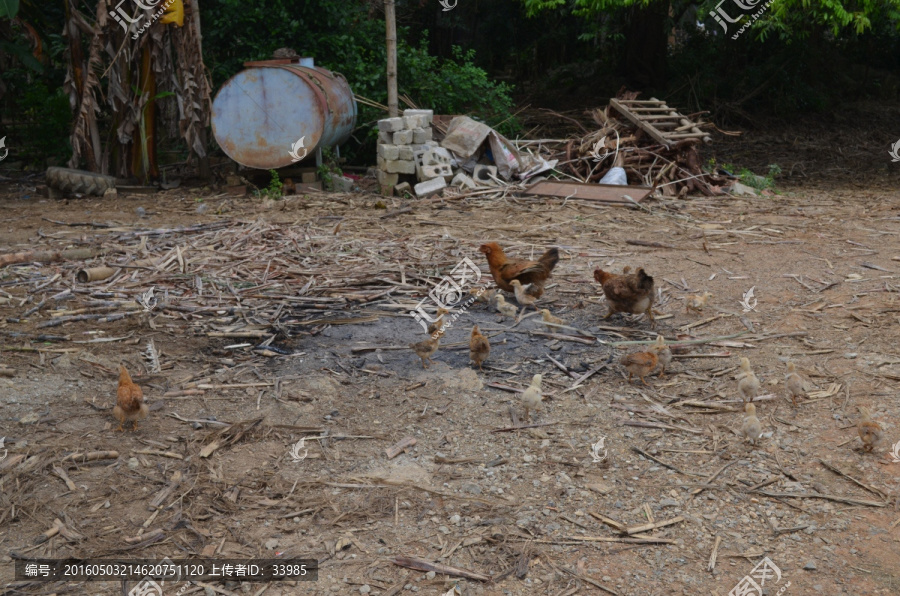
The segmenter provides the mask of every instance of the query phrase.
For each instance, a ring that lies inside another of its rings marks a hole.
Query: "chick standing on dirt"
[[[860,415],[860,419],[857,426],[858,432],[866,452],[871,452],[880,441],[883,435],[882,427],[876,422],[871,419],[871,414],[868,408],[860,406],[858,408]]]
[[[555,333],[560,332],[560,329],[552,326],[553,325],[546,325],[548,323],[558,325],[563,325],[564,321],[556,316],[552,315],[548,309],[541,309],[542,319],[548,332]]]
[[[685,300],[685,312],[691,311],[698,312],[702,311],[705,307],[709,298],[713,297],[713,294],[707,292],[702,293],[704,294],[692,295],[687,296]]]
[[[791,397],[793,405],[797,407],[797,398],[805,396],[803,388],[804,384],[802,377],[796,372],[796,365],[792,362],[788,362],[787,367],[787,373],[785,376],[785,385]]]
[[[755,446],[762,433],[761,423],[757,417],[755,405],[751,403],[747,403],[745,406],[745,415],[741,430],[743,436]]]
[[[658,363],[658,357],[656,353],[650,351],[646,352],[637,352],[623,356],[620,360],[620,364],[625,368],[629,375],[629,381],[631,383],[634,375],[639,376],[643,384],[647,385],[644,377],[652,372],[656,367]]]
[[[516,299],[519,305],[523,307],[523,310],[529,306],[533,306],[537,299],[536,297],[528,294],[519,281],[514,279],[509,283],[513,288]]]
[[[521,395],[521,399],[524,405],[526,412],[526,420],[530,420],[530,410],[536,410],[540,408],[542,400],[542,391],[541,387],[542,379],[542,374],[535,374],[531,384]]]
[[[427,333],[431,335],[441,330],[443,326],[444,322],[444,316],[450,312],[449,310],[442,307],[439,307],[437,311],[437,316],[434,322],[430,323],[427,328]]]
[[[482,371],[482,363],[488,358],[490,351],[490,345],[488,340],[480,331],[476,324],[472,330],[470,340],[470,358]]]
[[[440,337],[440,332],[434,334],[427,340],[416,343],[409,344],[409,347],[421,358],[423,369],[428,368],[425,361],[432,362],[431,356],[437,351]]]
[[[740,371],[737,376],[739,393],[744,401],[748,402],[757,396],[760,388],[760,382],[751,368],[750,363],[748,358],[742,357],[740,361]]]
[[[502,294],[498,294],[496,298],[496,309],[501,315],[501,317],[510,317],[515,319],[519,310],[515,306],[506,302],[504,297]]]
[[[671,362],[673,357],[671,349],[666,345],[663,336],[659,335],[655,344],[649,349],[656,354],[658,359],[658,367],[660,370],[660,377],[664,377],[666,368]]]

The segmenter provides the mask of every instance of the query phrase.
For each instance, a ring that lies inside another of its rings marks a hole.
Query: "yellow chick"
[[[425,361],[433,362],[431,358],[438,349],[439,340],[439,336],[435,337],[431,337],[427,340],[416,343],[409,344],[409,346],[422,360],[423,369],[428,368]]]
[[[661,378],[665,376],[665,371],[667,367],[671,362],[673,357],[671,350],[665,343],[663,336],[659,335],[657,338],[656,343],[650,347],[650,351],[654,352],[657,356],[658,360],[658,367],[660,370],[660,376]]]
[[[863,444],[863,447],[866,452],[871,452],[874,448],[881,440],[883,436],[883,432],[880,424],[871,419],[871,414],[868,408],[859,406],[858,409],[860,413],[860,419],[857,427],[859,435]]]
[[[543,396],[541,388],[542,376],[541,374],[535,374],[531,384],[521,395],[521,399],[524,405],[526,413],[526,420],[530,421],[530,410],[536,410],[540,408]]]
[[[537,299],[536,297],[527,293],[519,280],[513,279],[509,282],[513,289],[517,301],[523,308],[523,309],[529,306],[533,306]]]
[[[652,372],[656,367],[658,363],[658,357],[655,352],[650,351],[646,352],[637,352],[623,356],[619,362],[629,374],[629,381],[631,383],[634,375],[639,376],[643,384],[647,385],[644,377]]]
[[[542,318],[543,322],[558,325],[564,324],[563,320],[551,314],[548,309],[541,309]],[[547,331],[553,333],[557,333],[561,331],[559,328],[549,325],[545,325]]]
[[[787,367],[787,373],[785,376],[785,385],[791,397],[794,406],[797,406],[797,398],[805,396],[803,379],[796,371],[796,365],[792,362],[788,362]]]
[[[482,363],[488,358],[490,351],[490,344],[488,339],[480,331],[477,325],[474,325],[470,337],[470,358],[482,371]]]
[[[742,426],[741,431],[746,440],[748,440],[755,446],[762,433],[762,429],[761,424],[756,415],[756,410],[755,405],[751,403],[747,403],[745,406],[745,414]]]
[[[510,317],[515,319],[518,312],[518,309],[514,305],[507,303],[503,295],[499,293],[496,298],[496,308],[502,317]]]
[[[687,296],[685,300],[685,311],[687,312],[691,311],[698,312],[702,311],[705,307],[709,299],[715,295],[705,291],[704,294],[692,295]]]
[[[489,290],[481,288],[474,288],[469,291],[470,296],[474,298],[477,302],[490,304],[494,300],[497,290],[495,289],[491,289]]]
[[[757,396],[760,388],[760,381],[752,370],[748,358],[742,357],[740,363],[740,371],[737,376],[738,384],[738,390],[744,401],[748,402]]]

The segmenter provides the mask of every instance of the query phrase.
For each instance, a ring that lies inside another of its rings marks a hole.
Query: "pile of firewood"
[[[614,166],[624,167],[629,184],[653,187],[662,196],[682,196],[689,194],[702,194],[708,196],[723,194],[722,186],[730,185],[732,178],[725,174],[711,174],[702,168],[698,147],[702,142],[700,138],[690,138],[664,144],[653,138],[642,129],[623,117],[611,106],[593,110],[590,115],[599,128],[582,136],[570,138],[564,141],[544,142],[540,149],[545,159],[559,159],[556,170],[581,182],[596,183]]]

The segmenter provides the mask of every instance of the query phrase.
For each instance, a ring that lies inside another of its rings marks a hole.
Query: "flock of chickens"
[[[544,287],[559,259],[558,249],[552,247],[536,261],[509,259],[497,243],[486,243],[478,249],[486,255],[493,279],[500,290],[513,293],[519,305],[524,309],[531,306],[538,310],[534,303],[544,294]],[[626,266],[621,274],[610,273],[598,268],[594,272],[594,279],[600,283],[609,308],[606,319],[617,313],[646,314],[653,326],[654,279],[641,268],[634,273]],[[741,433],[754,447],[762,434],[762,427],[752,400],[758,395],[761,385],[747,357],[742,357],[737,378],[737,389],[745,404]],[[660,334],[646,351],[633,352],[622,357],[619,362],[628,374],[630,383],[635,375],[646,385],[645,377],[658,369],[660,377],[664,377],[666,368],[672,359],[672,352]],[[136,431],[138,422],[149,414],[141,388],[133,382],[123,364],[119,366],[120,373],[114,417],[121,422],[118,430],[124,431],[125,422],[132,422]],[[440,339],[446,329],[444,318],[450,311],[441,308],[435,321],[428,326],[429,339],[409,345],[421,359],[424,369],[438,349]],[[860,406],[859,434],[866,452],[871,452],[884,436],[879,422],[872,421],[870,410]],[[475,324],[470,336],[470,359],[481,369],[490,354],[490,343]],[[507,302],[498,290],[479,290],[472,295],[478,300],[489,303],[493,302],[501,316],[515,318],[519,313],[517,306]],[[530,385],[520,396],[528,421],[531,411],[540,408],[542,402],[541,375],[535,374]],[[793,362],[788,362],[785,386],[795,406],[798,398],[804,396],[804,380],[797,372]],[[707,292],[686,298],[686,310],[701,311],[712,294]],[[551,331],[565,324],[544,308],[541,312],[543,322]]]
[[[536,261],[508,258],[497,243],[488,243],[480,246],[479,251],[486,255],[492,277],[499,289],[513,294],[523,310],[529,307],[537,308],[534,303],[544,294],[544,287],[559,259],[558,249],[550,248]],[[626,266],[620,275],[597,268],[593,277],[601,285],[609,310],[605,320],[617,313],[646,314],[651,326],[655,325],[652,309],[655,295],[654,280],[642,267],[633,272]],[[742,357],[737,378],[737,389],[745,404],[741,433],[754,447],[764,432],[752,401],[759,393],[761,383],[752,369],[748,358]],[[658,335],[655,342],[644,351],[635,352],[621,357],[619,363],[628,374],[630,383],[635,375],[646,385],[645,377],[658,370],[661,379],[673,356],[663,337]],[[440,339],[446,329],[444,318],[450,311],[441,308],[435,321],[428,326],[429,339],[409,345],[420,358],[425,369],[438,349]],[[865,451],[871,452],[882,439],[883,431],[878,422],[872,420],[870,410],[859,406],[860,418],[857,429]],[[502,317],[517,318],[519,308],[509,303],[498,290],[472,290],[473,297],[482,302],[493,303]],[[490,354],[490,343],[475,324],[470,336],[470,359],[481,369]],[[520,398],[525,409],[526,420],[530,420],[530,411],[539,408],[542,402],[541,375],[537,373]],[[804,396],[804,379],[799,375],[793,362],[788,362],[784,385],[795,407],[799,398]],[[705,293],[686,297],[685,306],[687,311],[701,312],[713,294]],[[541,313],[544,324],[551,330],[564,325],[562,320],[543,309]]]

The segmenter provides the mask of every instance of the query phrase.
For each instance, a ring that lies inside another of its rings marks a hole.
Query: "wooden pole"
[[[397,36],[395,6],[395,0],[385,0],[386,39],[387,59],[387,69],[388,101],[389,117],[395,117],[399,116],[398,101],[397,78]]]

